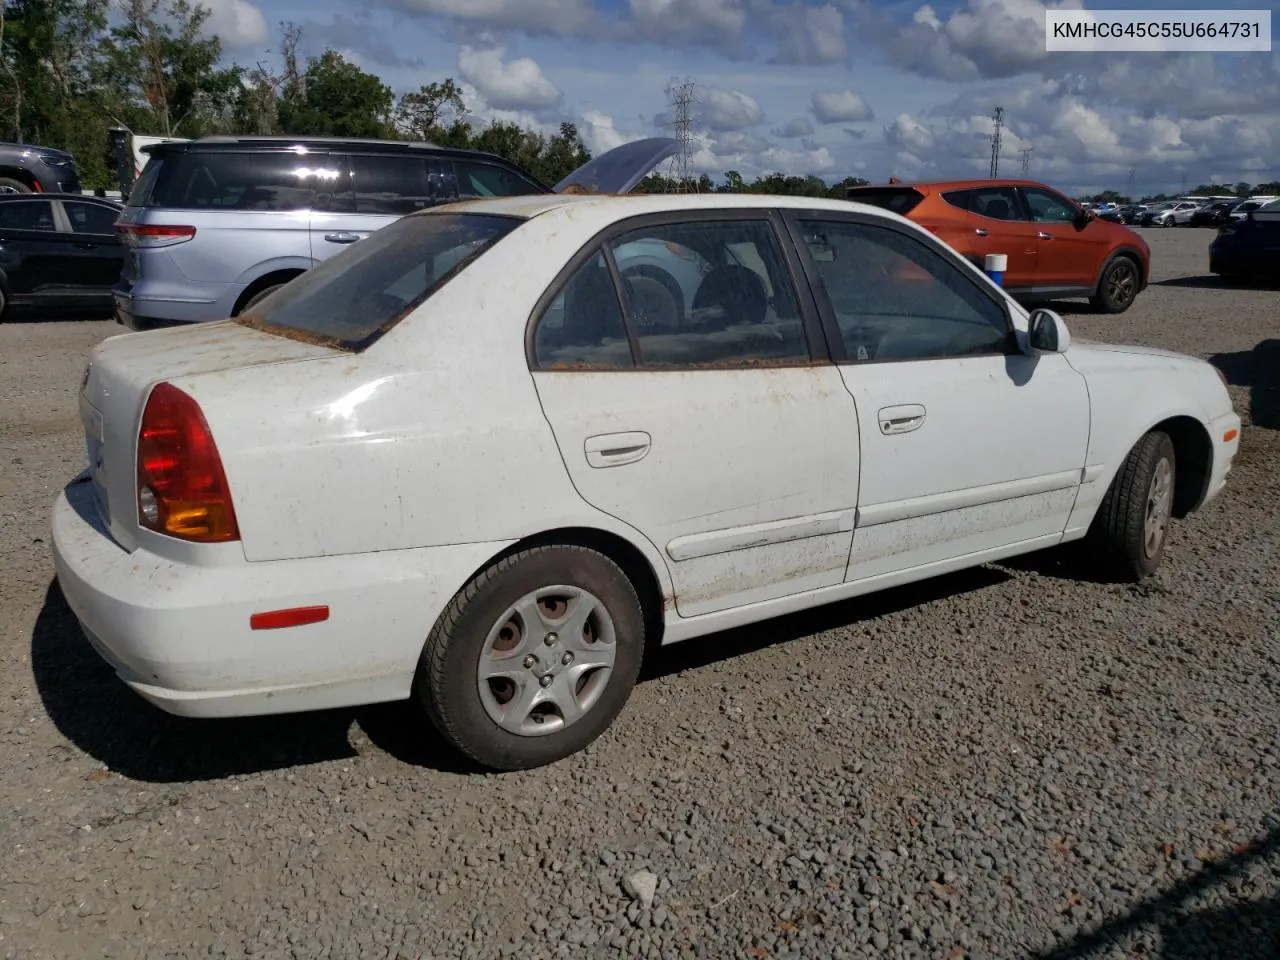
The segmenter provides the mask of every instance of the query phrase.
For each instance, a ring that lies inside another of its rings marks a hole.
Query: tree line
[[[574,123],[562,123],[553,135],[507,122],[479,123],[469,110],[458,84],[450,78],[398,95],[379,78],[331,49],[304,59],[300,55],[301,27],[283,22],[273,61],[224,64],[221,40],[203,33],[211,11],[192,0],[116,0],[113,19],[108,20],[110,0],[0,0],[0,139],[66,149],[75,155],[85,188],[115,188],[108,130],[115,125],[141,135],[194,138],[210,134],[270,135],[279,134],[395,138],[489,151],[516,163],[547,184],[554,184],[592,157]],[[820,178],[772,173],[749,182],[731,170],[720,184],[705,176],[683,186],[707,192],[789,193],[816,196],[837,195],[846,185],[865,182],[850,177],[833,188]],[[671,181],[652,175],[637,188],[642,191],[671,190]]]

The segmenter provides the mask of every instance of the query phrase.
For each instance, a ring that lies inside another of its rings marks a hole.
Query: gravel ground
[[[51,577],[47,506],[83,458],[74,394],[87,349],[120,328],[106,322],[37,322],[0,325],[0,762],[0,957],[586,958],[855,957],[1146,957],[1247,960],[1280,955],[1280,548],[1280,292],[1223,288],[1204,276],[1209,231],[1151,231],[1156,282],[1127,315],[1103,319],[1062,303],[1077,336],[1160,345],[1216,359],[1248,424],[1227,493],[1200,516],[1174,526],[1165,567],[1142,588],[1089,583],[1049,554],[976,570],[660,652],[617,725],[588,751],[550,768],[513,775],[476,774],[457,765],[406,706],[228,723],[183,721],[153,710],[119,683],[83,642]]]

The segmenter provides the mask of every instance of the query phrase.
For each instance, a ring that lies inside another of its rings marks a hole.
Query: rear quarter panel
[[[553,230],[530,244],[503,241],[474,266],[458,275],[361,355],[335,351],[331,358],[260,369],[233,369],[174,381],[199,401],[220,448],[248,560],[300,558],[521,538],[561,527],[588,526],[620,535],[644,552],[665,590],[670,588],[661,554],[633,529],[585,504],[572,485],[536,394],[524,351],[525,328],[534,304],[569,256],[591,235],[576,231],[560,242]]]

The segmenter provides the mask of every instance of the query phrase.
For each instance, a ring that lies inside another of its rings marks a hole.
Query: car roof
[[[481,157],[510,166],[510,161],[496,154],[472,149],[447,147],[426,141],[421,141],[325,136],[247,136],[212,135],[193,140],[171,140],[144,145],[138,149],[149,155],[210,151],[285,150],[292,148],[355,151],[370,153],[402,153],[422,151],[466,157]]]
[[[0,194],[0,202],[12,202],[26,200],[55,199],[83,201],[109,205],[123,208],[123,204],[115,199],[99,197],[78,193],[56,192],[45,192],[18,193]]]
[[[972,178],[970,179],[947,179],[888,182],[862,185],[850,188],[850,192],[890,188],[922,188],[928,190],[957,189],[970,189],[982,186],[1012,186],[1047,187],[1043,182],[1026,179],[1002,178]]]
[[[591,216],[620,219],[637,215],[742,209],[794,209],[847,212],[854,211],[901,219],[880,207],[839,199],[760,194],[717,193],[697,194],[638,194],[618,195],[554,194],[499,197],[463,201],[433,208],[413,215],[418,216],[458,212],[531,218],[554,212],[590,211]]]

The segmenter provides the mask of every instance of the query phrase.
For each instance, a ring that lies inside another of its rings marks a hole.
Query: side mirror
[[[1090,211],[1082,209],[1078,213],[1074,220],[1074,226],[1078,229],[1082,229],[1087,226],[1090,221],[1094,219],[1094,215]]]
[[[1065,353],[1070,345],[1070,334],[1062,317],[1054,311],[1046,309],[1038,309],[1031,313],[1029,320],[1028,344],[1032,352]]]

